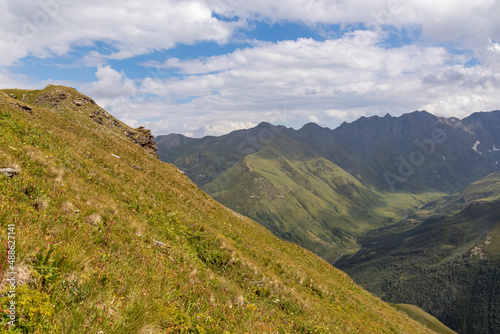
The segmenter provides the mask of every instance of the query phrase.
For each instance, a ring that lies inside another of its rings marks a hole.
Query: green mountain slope
[[[498,333],[500,329],[500,235],[500,173],[494,173],[472,184],[464,190],[453,195],[428,204],[420,211],[394,225],[371,232],[359,242],[363,245],[358,253],[341,259],[336,265],[348,273],[358,283],[387,301],[417,305],[438,318],[451,328],[461,333]]]
[[[410,317],[415,320],[425,325],[437,333],[444,334],[456,334],[456,332],[450,329],[439,321],[439,320],[432,316],[427,313],[421,309],[415,306],[406,304],[392,304],[392,306],[400,310],[405,313]]]
[[[268,123],[261,123],[257,127],[247,130],[243,130],[235,131],[221,137],[208,136],[201,139],[193,138],[189,138],[182,135],[174,134],[163,136],[156,136],[155,141],[158,145],[158,152],[162,161],[173,163],[181,169],[187,172],[188,176],[199,186],[203,186],[213,180],[233,165],[246,156],[257,152],[264,148],[271,142],[287,142],[291,140],[287,135],[283,126],[274,126]]]
[[[5,311],[14,299],[16,307],[16,325],[8,332],[21,333],[379,333],[432,333],[427,329],[356,285],[346,275],[311,253],[295,245],[281,241],[258,224],[222,206],[201,191],[175,167],[156,160],[145,129],[132,129],[113,118],[83,95],[70,88],[52,86],[40,91],[7,90],[0,93],[0,222],[2,230],[2,293],[0,302]],[[6,249],[9,226],[15,239],[16,296],[10,299],[7,292],[10,288]],[[4,313],[0,325],[5,332],[9,320]]]
[[[246,157],[241,161],[230,168],[213,181],[205,185],[203,189],[219,202],[257,221],[281,238],[293,242],[314,252],[329,262],[333,262],[343,254],[357,249],[356,239],[369,231],[396,221],[419,207],[431,196],[402,194],[382,193],[370,189],[350,174],[326,159],[319,157],[297,158],[301,155],[286,154],[286,150],[274,148],[270,146]]]

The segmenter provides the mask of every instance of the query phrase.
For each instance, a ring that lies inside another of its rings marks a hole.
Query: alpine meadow
[[[91,99],[70,88],[51,85],[42,91],[6,90],[0,93],[0,125],[1,164],[15,172],[1,177],[1,224],[6,232],[10,225],[15,227],[15,264],[17,271],[15,291],[16,325],[8,328],[9,317],[2,317],[2,327],[13,333],[168,333],[263,333],[267,332],[326,333],[337,332],[356,333],[432,333],[430,330],[356,285],[348,276],[306,250],[278,239],[258,224],[217,203],[199,189],[175,167],[161,162],[155,157],[150,138],[143,129],[132,129],[114,118]],[[8,271],[4,265],[2,278],[3,292],[10,289]],[[5,293],[0,301],[6,311],[9,307],[11,298]],[[4,257],[7,253],[7,231],[3,236]]]

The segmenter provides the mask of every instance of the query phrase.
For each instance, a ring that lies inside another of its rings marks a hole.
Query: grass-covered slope
[[[216,200],[240,213],[257,221],[281,238],[293,242],[314,252],[329,262],[333,262],[345,253],[357,251],[356,239],[369,231],[394,222],[415,210],[431,197],[436,195],[414,195],[399,193],[383,193],[369,188],[353,176],[331,162],[319,156],[305,157],[305,154],[288,154],[286,149],[277,149],[270,146],[246,157],[202,188]]]
[[[403,304],[392,304],[392,306],[401,311],[405,313],[410,317],[425,325],[437,333],[442,334],[456,334],[456,332],[450,329],[439,321],[438,319],[430,315],[424,311],[420,308],[413,305]]]
[[[363,248],[356,254],[342,259],[335,264],[346,272],[358,283],[387,301],[417,305],[436,317],[451,328],[460,333],[500,333],[500,173],[494,173],[472,184],[464,190],[453,195],[428,204],[421,211],[394,225],[371,232],[360,241]]]
[[[26,333],[432,333],[426,328],[354,284],[349,277],[311,253],[295,245],[281,241],[260,225],[220,205],[199,189],[173,166],[161,162],[146,152],[140,140],[126,133],[133,130],[115,120],[95,105],[82,103],[83,96],[72,89],[53,86],[41,91],[0,91],[0,168],[9,167],[19,172],[11,177],[0,174],[0,196],[1,254],[5,254],[9,223],[15,225],[16,323],[11,332]],[[6,287],[7,271],[5,255],[1,262],[2,286]],[[0,301],[4,310],[11,304],[4,289]],[[7,319],[4,313],[0,327],[6,330]]]

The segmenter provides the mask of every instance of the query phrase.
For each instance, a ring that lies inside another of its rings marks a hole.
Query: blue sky
[[[60,84],[74,87],[93,98],[108,111],[131,126],[145,126],[151,128],[154,134],[183,133],[191,136],[220,135],[233,130],[252,127],[263,121],[296,127],[312,121],[331,128],[366,115],[395,115],[424,109],[437,115],[463,117],[473,112],[500,108],[499,79],[500,25],[497,21],[500,5],[492,0],[461,1],[453,0],[408,2],[401,0],[375,1],[290,0],[281,2],[229,0],[171,0],[123,1],[29,0],[0,0],[3,18],[0,22],[0,86],[41,89],[48,84]]]

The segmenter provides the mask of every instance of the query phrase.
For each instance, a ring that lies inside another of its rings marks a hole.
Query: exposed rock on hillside
[[[0,168],[0,174],[2,174],[8,177],[12,177],[20,173],[18,169],[10,168]]]
[[[136,129],[127,130],[126,134],[129,139],[133,142],[141,146],[146,149],[149,153],[159,157],[159,156],[156,152],[158,149],[154,140],[154,136],[151,134],[151,130],[143,128],[142,126]]]
[[[32,107],[31,109],[29,106],[22,105],[18,103],[11,103],[11,105],[15,108],[19,110],[21,110],[25,111],[29,113],[33,113]]]
[[[50,90],[45,93],[37,98],[35,102],[35,104],[40,105],[47,104],[52,107],[56,106],[61,102],[67,99],[68,99],[68,95],[66,92],[66,88],[62,89],[56,88],[54,90]],[[57,86],[48,85],[46,88],[55,87]]]

